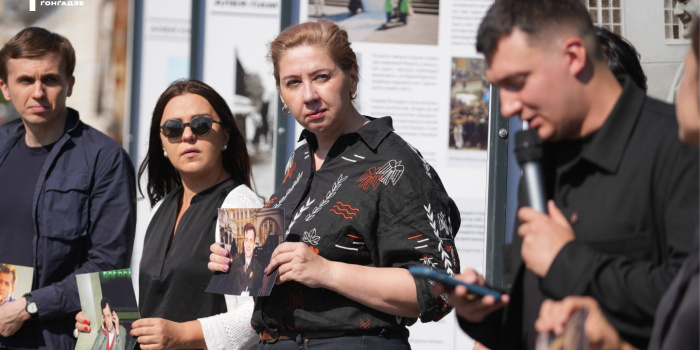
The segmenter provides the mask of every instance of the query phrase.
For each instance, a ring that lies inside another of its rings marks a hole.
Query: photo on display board
[[[273,288],[277,273],[276,269],[271,275],[265,275],[264,270],[270,263],[272,252],[284,239],[284,218],[282,210],[265,208],[258,209],[244,208],[236,209],[219,209],[218,216],[218,223],[221,246],[229,252],[229,256],[233,258],[228,273],[215,273],[206,291],[212,293],[248,296],[268,296]]]
[[[344,1],[322,0],[308,0],[308,16],[310,21],[322,18],[331,20],[347,31],[351,42],[365,42],[426,45],[438,45],[438,30],[440,3],[438,0],[355,0]]]
[[[33,268],[25,266],[4,263],[0,263],[0,306],[6,303],[15,301],[20,298],[25,294],[31,292],[31,290],[33,279]]]
[[[130,269],[115,270],[82,274],[77,274],[76,278],[82,311],[87,318],[91,320],[89,333],[80,333],[75,350],[128,350],[133,349],[137,342],[136,338],[130,336],[131,326],[133,322],[140,318],[132,282]]]
[[[486,77],[486,63],[484,59],[468,58],[452,58],[449,128],[448,147],[452,150],[487,150],[488,144],[489,109],[490,85]]]

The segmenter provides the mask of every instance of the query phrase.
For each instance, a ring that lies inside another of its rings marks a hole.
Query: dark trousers
[[[389,337],[381,335],[351,335],[331,338],[313,339],[305,339],[299,334],[296,340],[280,340],[274,343],[259,343],[258,350],[305,350],[310,349],[314,350],[357,349],[371,349],[394,350],[410,350],[410,345],[406,339]]]

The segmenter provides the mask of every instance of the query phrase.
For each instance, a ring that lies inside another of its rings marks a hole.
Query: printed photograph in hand
[[[266,296],[270,294],[277,275],[276,271],[268,276],[264,271],[268,265],[273,251],[283,240],[283,210],[263,208],[259,209],[242,208],[238,209],[219,209],[218,216],[218,224],[221,244],[228,252],[232,260],[229,273],[215,273],[206,291],[212,293],[248,296]]]
[[[4,263],[0,263],[0,306],[6,304],[4,303],[12,302],[20,298],[25,294],[31,292],[32,281],[33,277],[33,268],[29,267]]]
[[[136,338],[130,337],[131,324],[140,317],[133,288],[130,269],[107,271],[76,275],[81,307],[86,317],[91,320],[99,320],[99,325],[91,325],[90,333],[80,333],[76,346],[76,350],[132,350],[136,344]]]

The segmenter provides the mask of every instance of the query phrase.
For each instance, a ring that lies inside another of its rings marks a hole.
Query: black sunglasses
[[[167,120],[160,128],[164,136],[170,139],[180,138],[184,131],[185,126],[189,126],[193,134],[197,136],[205,136],[211,131],[213,123],[221,124],[221,122],[216,121],[202,115],[198,115],[193,117],[189,123],[184,123],[180,120],[174,119]]]

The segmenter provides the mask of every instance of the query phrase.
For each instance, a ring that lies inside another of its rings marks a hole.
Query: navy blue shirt
[[[54,144],[41,147],[28,147],[23,136],[9,152],[0,170],[0,192],[2,196],[0,203],[0,213],[2,213],[3,220],[0,226],[0,235],[4,242],[11,242],[11,244],[0,244],[0,262],[25,266],[33,266],[32,253],[32,241],[34,234],[34,226],[32,218],[32,204],[33,196],[29,195],[33,192],[43,165]]]
[[[80,305],[75,274],[127,268],[129,264],[135,229],[135,175],[133,165],[127,154],[116,142],[100,132],[81,122],[77,111],[68,108],[64,133],[54,145],[42,167],[33,189],[25,193],[31,200],[33,233],[31,258],[34,271],[32,294],[38,308],[38,319],[25,322],[19,333],[7,338],[0,336],[0,347],[71,349],[76,345],[73,335],[75,314],[80,310]],[[25,129],[20,118],[0,127],[0,170],[5,167],[9,152],[25,135]],[[10,240],[0,235],[3,244],[13,244]],[[7,213],[0,212],[0,223],[6,219]],[[40,332],[43,336],[38,336],[35,332]]]

